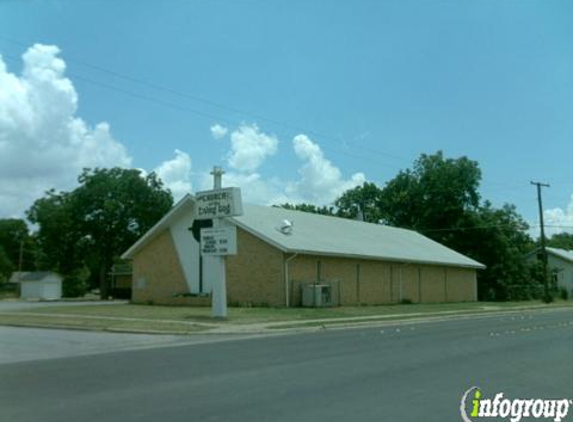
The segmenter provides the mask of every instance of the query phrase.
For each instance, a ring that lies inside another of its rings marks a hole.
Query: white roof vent
[[[278,231],[285,235],[291,235],[293,230],[294,224],[292,221],[286,219],[281,222],[281,223],[277,228]]]

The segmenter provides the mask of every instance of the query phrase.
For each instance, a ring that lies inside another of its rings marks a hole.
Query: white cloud
[[[544,223],[547,227],[545,228],[546,236],[550,236],[556,233],[565,232],[573,232],[573,195],[572,195],[566,209],[558,208],[548,209],[544,211]],[[539,229],[536,230],[538,233]]]
[[[267,205],[288,203],[300,203],[305,202],[320,205],[330,205],[346,190],[363,184],[366,180],[363,173],[355,173],[348,180],[343,177],[341,171],[325,158],[323,153],[318,144],[314,143],[305,135],[300,134],[293,139],[293,147],[296,154],[303,162],[298,171],[300,178],[296,180],[282,180],[276,177],[266,178],[258,172],[228,171],[223,177],[223,186],[235,186],[241,188],[244,202]],[[199,185],[202,190],[212,189],[213,184],[212,177],[206,172],[202,175]],[[261,165],[265,157],[257,163]],[[261,132],[255,126],[257,134]]]
[[[268,135],[260,131],[257,125],[242,125],[237,129],[231,133],[231,149],[227,160],[229,165],[236,170],[247,172],[255,172],[266,158],[273,155],[277,152],[278,140],[274,135]]]
[[[60,50],[55,46],[36,44],[27,50],[23,56],[23,72],[18,75],[10,73],[0,55],[0,218],[19,216],[49,189],[70,190],[76,186],[78,177],[83,167],[131,167],[132,160],[123,144],[113,137],[108,123],[104,122],[90,125],[77,115],[79,98],[72,81],[65,76],[66,64],[59,56]],[[345,180],[338,168],[325,158],[319,146],[303,134],[293,138],[293,147],[302,164],[298,171],[299,179],[285,180],[261,174],[260,167],[269,158],[276,154],[279,142],[276,136],[263,133],[256,124],[243,124],[230,133],[230,149],[226,157],[229,169],[224,178],[224,186],[241,186],[245,202],[268,204],[291,202],[310,202],[318,205],[329,204],[344,191],[364,182],[364,175],[358,172]],[[175,157],[158,165],[154,170],[172,192],[176,200],[192,190],[192,163],[189,154],[175,149]],[[215,124],[210,129],[215,138],[225,137],[229,132],[228,128]],[[212,180],[207,171],[195,182],[202,188],[211,188]]]
[[[176,149],[175,152],[175,158],[164,162],[154,170],[155,171],[166,187],[170,189],[176,202],[186,194],[191,192],[192,187],[191,180],[191,157],[186,153]]]
[[[60,190],[72,188],[83,167],[108,167],[113,166],[130,167],[131,159],[123,145],[113,138],[108,124],[103,122],[91,127],[77,115],[78,95],[71,81],[65,75],[66,63],[58,57],[59,49],[55,46],[35,44],[22,56],[24,65],[21,76],[10,73],[0,55],[0,216],[18,216],[48,189],[55,188]]]
[[[220,139],[224,137],[228,132],[227,128],[219,124],[215,124],[210,127],[210,129],[212,136],[216,139]]]
[[[301,168],[299,169],[300,179],[289,186],[287,193],[299,198],[303,201],[319,205],[330,204],[345,191],[363,184],[366,180],[363,173],[355,173],[348,179],[344,179],[339,169],[332,164],[324,155],[318,144],[314,143],[305,134],[301,134],[294,137],[293,142],[294,151],[299,158],[304,162]]]

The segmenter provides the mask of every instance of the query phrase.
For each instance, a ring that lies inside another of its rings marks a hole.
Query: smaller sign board
[[[195,198],[197,206],[196,219],[209,219],[242,215],[242,207],[241,192],[239,188],[233,187],[229,188],[215,189],[207,191],[197,192]]]
[[[234,226],[228,226],[230,227],[207,228],[201,229],[201,254],[205,256],[210,256],[233,255],[237,254],[236,227]]]

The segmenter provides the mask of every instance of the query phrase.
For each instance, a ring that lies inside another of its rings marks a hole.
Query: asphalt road
[[[199,333],[191,336],[114,333],[69,330],[4,327],[0,326],[0,364],[37,360],[98,354],[122,351],[204,343],[244,337],[245,336],[213,336]]]
[[[460,399],[465,391],[475,385],[480,387],[485,398],[500,392],[511,398],[573,398],[573,310],[530,312],[516,315],[420,324],[332,331],[170,347],[0,364],[0,421],[25,422],[192,421],[260,421],[311,422],[324,421],[409,421],[432,422],[460,421]],[[573,409],[567,419],[573,421]]]

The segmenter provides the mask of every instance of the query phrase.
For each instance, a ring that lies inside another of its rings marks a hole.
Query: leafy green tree
[[[163,184],[154,172],[143,178],[139,170],[114,168],[106,169],[85,170],[79,178],[80,186],[72,194],[73,208],[78,217],[80,229],[89,242],[99,270],[100,289],[103,298],[109,294],[108,274],[115,259],[148,230],[172,207],[173,201],[171,193],[163,188]]]
[[[337,209],[337,215],[347,218],[355,219],[359,217],[364,221],[378,223],[382,217],[381,211],[382,191],[375,183],[365,182],[362,186],[358,186],[343,193],[335,202]]]
[[[84,266],[84,268],[72,271],[72,272],[64,277],[62,285],[62,291],[63,297],[71,298],[76,297],[81,297],[85,295],[87,291],[88,287],[87,282],[90,272],[88,268]]]
[[[24,220],[20,219],[0,219],[0,248],[2,251],[0,261],[0,274],[7,278],[9,277],[11,272],[17,270],[21,264],[23,270],[28,271],[32,270],[36,268],[36,257],[37,251],[35,238],[30,235],[28,227]]]
[[[10,260],[7,255],[4,248],[0,245],[0,283],[4,283],[8,280],[9,276],[14,269],[14,265]]]
[[[413,169],[402,171],[383,188],[380,200],[381,217],[385,223],[390,225],[418,230],[434,229],[435,230],[451,228],[463,224],[466,216],[469,211],[477,209],[480,201],[480,196],[478,191],[481,178],[481,173],[478,163],[465,157],[455,159],[445,158],[440,151],[433,155],[422,154],[414,164]],[[448,243],[449,233],[436,231],[433,237],[440,242]]]
[[[525,300],[535,298],[540,298],[543,291],[541,281],[536,275],[535,269],[524,258],[525,254],[531,251],[533,247],[533,241],[527,233],[529,226],[522,217],[518,214],[514,205],[506,204],[500,208],[495,208],[487,200],[479,209],[472,211],[467,221],[468,229],[456,230],[452,237],[453,248],[486,265],[486,269],[478,272],[478,293],[480,300]]]
[[[108,274],[115,259],[148,230],[171,208],[173,201],[170,191],[165,189],[162,183],[154,172],[144,177],[139,170],[131,169],[111,168],[113,169],[85,169],[78,179],[80,186],[71,192],[57,193],[51,190],[44,198],[38,199],[28,213],[28,219],[39,226],[38,235],[46,261],[71,279],[78,279],[77,274],[85,265],[89,265],[93,275],[97,274],[102,299],[108,297],[110,288]]]
[[[573,234],[569,233],[557,233],[550,237],[547,241],[547,246],[562,249],[569,250],[573,250]]]
[[[284,203],[280,205],[275,205],[275,207],[287,209],[291,210],[295,210],[312,213],[324,215],[336,215],[333,207],[322,206],[322,207],[310,204],[303,203],[297,204]]]
[[[67,275],[84,265],[84,256],[88,247],[88,243],[81,233],[78,219],[73,207],[71,194],[64,192],[59,193],[52,189],[46,193],[44,197],[37,200],[27,212],[27,216],[30,221],[39,226],[36,235],[40,251],[38,258],[39,267],[56,271],[63,275]]]

